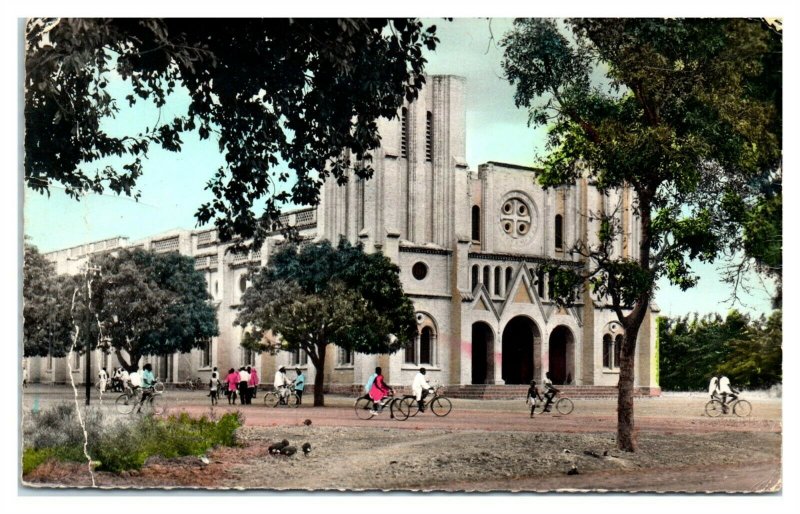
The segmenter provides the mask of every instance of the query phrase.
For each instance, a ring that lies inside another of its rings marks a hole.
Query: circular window
[[[527,203],[520,198],[511,198],[504,203],[501,209],[501,224],[504,232],[514,238],[524,236],[529,233],[532,222],[531,210]]]
[[[423,280],[427,275],[428,271],[428,267],[422,262],[418,262],[413,265],[412,270],[412,274],[415,279],[419,280]]]
[[[417,313],[416,316],[416,320],[418,324],[422,324],[425,318],[423,314],[421,313]]]

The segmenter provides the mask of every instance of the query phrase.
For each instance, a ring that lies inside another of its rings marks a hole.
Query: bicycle
[[[452,402],[445,395],[445,391],[444,386],[438,384],[433,387],[433,395],[429,400],[423,399],[422,408],[430,407],[431,412],[438,417],[443,417],[448,415],[452,409]],[[410,417],[416,416],[420,410],[419,405],[414,395],[405,395],[403,398],[403,408],[408,410]]]
[[[166,408],[162,398],[162,393],[154,390],[149,393],[146,397],[142,388],[138,388],[134,391],[129,389],[118,397],[115,401],[115,407],[118,413],[127,415],[136,410],[137,413],[153,414],[158,415],[163,414]]]
[[[396,397],[393,395],[389,395],[382,400],[377,406],[378,408],[377,413],[381,412],[388,406],[390,413],[390,418],[403,421],[409,418],[409,411],[403,402],[406,397]],[[357,418],[365,420],[370,419],[376,415],[375,403],[367,393],[355,400],[354,408]]]
[[[751,414],[752,406],[749,401],[737,397],[729,403],[724,404],[719,398],[713,398],[706,403],[704,411],[710,417],[717,417],[723,414],[726,414],[732,411],[737,417],[747,417]]]
[[[574,403],[570,398],[562,396],[552,403],[551,404],[559,414],[566,415],[570,414],[574,408]],[[536,398],[532,398],[530,405],[530,417],[533,418],[536,413],[540,414],[545,412],[546,401]],[[559,396],[560,392],[556,392],[554,398]]]
[[[203,388],[203,381],[199,377],[193,378],[195,379],[190,378],[186,380],[184,384],[186,388],[192,391]]]
[[[292,408],[297,408],[300,404],[300,398],[292,388],[289,393],[285,398],[285,402],[281,397],[281,395],[278,391],[274,390],[264,393],[263,397],[263,401],[266,406],[279,407],[277,406],[283,405]]]

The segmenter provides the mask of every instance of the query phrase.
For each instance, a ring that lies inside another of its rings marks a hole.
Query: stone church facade
[[[599,388],[616,386],[619,377],[618,350],[623,333],[614,313],[603,301],[585,291],[571,308],[558,308],[549,296],[549,278],[539,266],[547,262],[580,269],[586,265],[581,256],[570,251],[576,241],[594,244],[599,222],[591,213],[614,213],[624,230],[615,244],[618,255],[633,257],[638,246],[632,191],[628,189],[602,194],[586,178],[569,187],[542,189],[535,180],[536,169],[490,161],[471,171],[466,162],[465,80],[455,76],[431,76],[417,101],[404,106],[398,118],[379,122],[383,145],[373,152],[374,177],[365,181],[352,176],[344,187],[328,181],[322,188],[319,207],[285,213],[281,222],[294,226],[308,239],[346,240],[362,243],[366,252],[381,251],[399,266],[403,287],[414,303],[419,332],[415,342],[394,355],[361,355],[337,349],[329,354],[324,377],[333,390],[355,389],[364,383],[376,365],[382,366],[389,385],[409,385],[420,365],[429,369],[428,377],[453,387],[518,385],[541,379],[548,370],[555,383]],[[249,364],[257,367],[267,382],[279,365],[305,368],[312,384],[314,369],[302,353],[254,354],[240,347],[242,328],[232,326],[239,300],[248,285],[245,275],[250,265],[265,265],[273,248],[283,240],[279,234],[269,237],[261,250],[239,255],[218,242],[213,230],[176,230],[138,241],[116,238],[49,253],[60,273],[76,273],[91,254],[127,247],[139,247],[159,252],[174,251],[195,257],[195,267],[204,274],[219,317],[220,335],[206,348],[183,354],[148,359],[165,382],[180,382],[192,377],[208,378],[212,365],[223,369]],[[640,330],[635,359],[636,386],[642,394],[658,394],[656,325],[653,305]],[[31,381],[65,382],[71,369],[76,382],[82,381],[84,355],[57,359],[44,358],[26,359]],[[93,355],[92,367],[116,365],[114,355]]]

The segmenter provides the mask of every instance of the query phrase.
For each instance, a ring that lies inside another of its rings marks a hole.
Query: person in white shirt
[[[552,403],[554,398],[559,391],[554,386],[549,371],[545,373],[545,378],[543,379],[544,393],[544,397],[546,401],[546,404],[543,412],[550,412]]]
[[[729,380],[727,376],[723,375],[719,377],[719,392],[722,397],[723,413],[726,409],[727,405],[731,403],[737,399],[739,391],[732,387]]]
[[[249,385],[250,375],[244,367],[239,368],[239,384],[240,404],[251,404],[249,392]]]
[[[279,394],[281,398],[281,403],[285,403],[288,396],[290,392],[289,390],[289,386],[292,382],[287,378],[285,371],[285,367],[281,366],[275,374],[274,380],[274,384],[275,389]]]
[[[719,378],[713,375],[709,383],[708,392],[712,400],[719,398]]]
[[[412,392],[415,396],[420,411],[424,411],[424,399],[429,392],[433,392],[432,388],[425,377],[426,373],[426,370],[423,366],[415,376],[412,383]]]
[[[100,370],[99,375],[99,390],[101,394],[105,393],[108,380],[108,374],[105,367],[104,367]]]

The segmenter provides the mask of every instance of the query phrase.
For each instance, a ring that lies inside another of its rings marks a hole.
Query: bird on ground
[[[289,445],[289,441],[285,439],[280,442],[274,443],[268,447],[268,452],[273,455],[280,454],[283,449]]]
[[[579,474],[579,472],[576,465],[573,464],[571,468],[567,473],[567,475],[575,475]]]
[[[313,423],[312,422],[310,419],[305,419],[303,423],[304,425],[309,426]]]
[[[311,447],[310,443],[307,442],[302,445],[302,448],[304,455],[308,456],[308,453],[309,455],[311,451]]]
[[[286,456],[290,456],[294,455],[297,451],[297,448],[293,446],[285,446],[280,452],[281,454]]]

